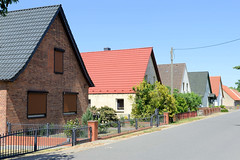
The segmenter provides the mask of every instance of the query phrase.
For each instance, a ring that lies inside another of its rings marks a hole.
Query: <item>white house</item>
[[[191,92],[191,88],[188,75],[187,68],[185,63],[176,63],[178,64],[173,64],[173,87],[174,89],[178,89],[180,93],[187,93]],[[158,65],[158,68],[159,72],[162,82],[165,86],[167,86],[171,87],[171,64],[160,64],[162,65]]]
[[[218,106],[222,105],[223,97],[224,97],[222,84],[221,77],[219,76],[211,76],[210,79],[212,90],[212,91],[216,96],[217,98],[214,102],[214,106]]]
[[[152,46],[147,48],[126,49],[118,50],[112,50],[109,48],[105,48],[104,51],[90,52],[80,53],[86,66],[88,72],[96,87],[89,87],[89,106],[95,106],[98,108],[105,105],[111,107],[116,110],[118,114],[123,116],[131,114],[132,107],[133,101],[130,97],[134,98],[135,94],[131,87],[138,85],[145,79],[148,82],[152,84],[156,81],[160,81],[161,82],[157,67],[156,61],[154,55]]]

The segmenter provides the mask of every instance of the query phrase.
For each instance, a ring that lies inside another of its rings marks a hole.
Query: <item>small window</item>
[[[188,92],[188,83],[186,83],[186,92]]]
[[[76,114],[77,112],[77,94],[79,93],[68,92],[64,92],[63,95],[63,110],[64,114]]]
[[[183,92],[185,91],[185,87],[184,89],[185,85],[184,87],[185,83],[183,81]]]
[[[147,80],[148,82],[148,76],[146,74],[144,78],[146,82]]]
[[[117,110],[124,110],[124,99],[117,99]]]
[[[62,49],[55,48],[54,51],[54,72],[57,74],[63,74],[63,56],[64,50]]]
[[[35,91],[28,91],[28,99],[27,103],[28,101],[27,108],[27,117],[30,118],[37,118],[46,117],[47,109],[47,93],[49,92]]]
[[[91,99],[88,99],[88,107],[91,107]]]

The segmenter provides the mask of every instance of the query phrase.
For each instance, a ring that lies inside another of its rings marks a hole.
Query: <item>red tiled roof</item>
[[[140,83],[144,78],[148,63],[150,57],[152,56],[154,59],[154,63],[156,63],[153,53],[153,47],[146,48],[129,49],[117,50],[104,51],[92,52],[88,52],[80,53],[86,66],[88,72],[96,87],[89,87],[89,94],[110,93],[134,93],[132,87]],[[155,77],[159,80],[161,78]]]
[[[240,94],[237,90],[228,88],[227,86],[223,85],[223,90],[234,100],[240,100]]]
[[[221,81],[221,77],[219,76],[212,76],[211,78],[210,76],[210,81],[212,90],[212,94],[213,92],[218,98],[219,92],[219,88]]]

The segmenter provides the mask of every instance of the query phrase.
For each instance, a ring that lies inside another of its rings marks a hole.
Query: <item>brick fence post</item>
[[[92,128],[92,137],[91,141],[96,141],[98,138],[98,121],[97,121],[91,120],[93,121],[88,121],[88,126]],[[90,134],[91,133],[87,134],[90,135]]]
[[[164,122],[165,124],[169,124],[169,113],[168,112],[164,112]]]

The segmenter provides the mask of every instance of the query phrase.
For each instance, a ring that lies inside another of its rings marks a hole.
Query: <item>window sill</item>
[[[44,114],[41,114],[37,115],[30,115],[26,116],[30,119],[35,118],[45,118],[47,116]]]
[[[117,110],[116,113],[124,113],[124,110]]]
[[[77,115],[77,113],[75,112],[66,112],[68,113],[63,113],[63,115]]]

